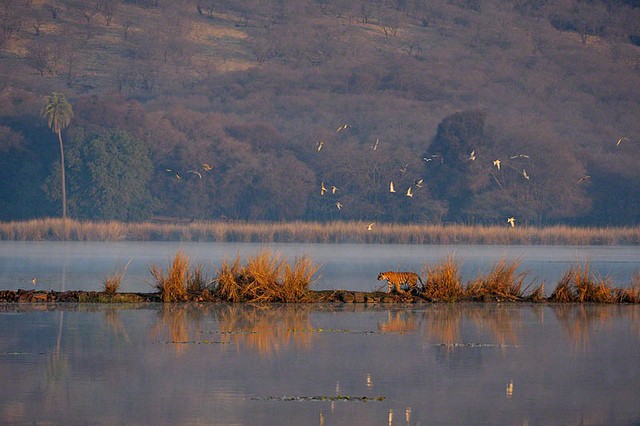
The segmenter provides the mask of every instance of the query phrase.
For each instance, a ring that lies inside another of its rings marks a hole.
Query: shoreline
[[[183,300],[166,302],[162,300],[161,292],[147,293],[111,293],[103,291],[59,291],[27,290],[20,289],[16,290],[0,290],[0,304],[41,304],[45,305],[58,304],[142,304],[151,303],[174,304],[207,303],[224,303],[246,305],[303,305],[331,303],[376,305],[383,304],[447,304],[454,305],[460,303],[525,303],[562,305],[566,304],[591,305],[634,305],[640,302],[618,300],[605,302],[583,301],[576,300],[570,301],[553,300],[552,296],[538,296],[534,294],[520,297],[510,297],[491,295],[484,295],[480,297],[469,297],[461,298],[455,301],[443,301],[433,300],[420,294],[402,293],[389,293],[377,291],[367,292],[344,290],[309,290],[309,301],[285,302],[262,302],[258,303],[249,301],[233,302],[207,291],[186,295]]]

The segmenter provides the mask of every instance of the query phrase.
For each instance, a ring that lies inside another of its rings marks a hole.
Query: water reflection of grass
[[[402,334],[414,331],[417,329],[417,322],[414,312],[404,310],[400,310],[393,312],[390,309],[387,313],[388,317],[386,321],[378,323],[378,330],[383,333],[390,332],[394,332]]]
[[[518,340],[515,325],[521,320],[520,311],[511,309],[506,305],[497,307],[485,305],[453,304],[438,305],[439,306],[424,311],[423,318],[425,325],[423,331],[425,338],[449,348],[471,345],[480,346],[496,346],[504,348],[518,345]],[[479,333],[489,331],[489,341],[477,342],[462,342],[461,337],[464,322],[474,324]]]
[[[640,307],[627,305],[575,304],[553,304],[545,305],[531,304],[516,308],[508,304],[494,305],[461,303],[436,305],[424,310],[421,321],[421,331],[425,339],[450,350],[461,348],[499,347],[503,349],[519,346],[519,328],[527,312],[531,312],[540,324],[545,324],[545,313],[552,313],[576,351],[585,351],[590,343],[590,333],[594,330],[606,329],[622,318],[627,318],[630,329],[640,335],[640,327],[638,320],[640,316]],[[470,324],[474,325],[478,341],[464,341],[463,331]]]
[[[640,227],[596,228],[583,228],[564,226],[539,227],[525,226],[520,227],[451,225],[397,224],[377,224],[372,231],[367,231],[367,222],[341,222],[319,223],[313,222],[265,223],[176,221],[176,223],[126,223],[113,221],[95,222],[66,219],[47,218],[24,221],[15,221],[0,223],[0,240],[77,240],[82,241],[161,240],[254,242],[369,243],[450,244],[468,243],[473,244],[553,244],[557,245],[576,244],[600,245],[617,244],[640,244]]]
[[[290,306],[278,306],[274,307],[249,305],[245,307],[241,305],[227,305],[218,311],[219,329],[223,339],[228,339],[234,341],[238,347],[243,344],[263,354],[271,354],[289,346],[292,341],[296,348],[309,349],[313,337],[312,333],[298,332],[302,330],[308,330],[313,328],[309,320],[310,305]]]
[[[214,305],[164,304],[159,313],[159,319],[151,332],[154,337],[162,342],[174,345],[178,354],[182,354],[191,344],[228,344],[233,343],[239,348],[246,347],[263,354],[276,353],[292,344],[297,348],[308,349],[313,338],[312,333],[298,331],[313,329],[309,320],[310,305],[258,305],[234,304]],[[209,318],[215,319],[219,327],[215,330],[203,331],[202,322]]]

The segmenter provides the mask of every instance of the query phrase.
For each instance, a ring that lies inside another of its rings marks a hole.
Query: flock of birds
[[[415,179],[412,186],[411,184],[404,193],[406,197],[413,198],[414,194],[414,186],[416,189],[424,187],[424,179]],[[324,181],[321,181],[320,188],[320,195],[322,196],[330,192],[333,196],[338,192],[338,188],[333,184],[330,191],[327,188]],[[341,125],[336,129],[336,133],[340,133],[345,131],[352,127],[350,124],[346,123]],[[325,140],[319,140],[316,145],[316,151],[320,152],[327,144]],[[370,149],[377,152],[380,141],[378,137],[371,145]],[[395,184],[393,180],[389,180],[389,193],[396,193]],[[409,165],[403,163],[400,167],[401,176],[404,176],[408,169]],[[335,206],[339,211],[343,209],[343,204],[339,201],[335,201]],[[372,222],[367,225],[367,230],[371,231],[375,225],[375,222]],[[436,154],[427,159],[425,157],[425,161],[430,161],[436,158],[440,158]]]
[[[192,175],[202,180],[204,173],[210,172],[213,168],[208,163],[202,163],[200,167],[189,170],[184,173],[170,168],[165,168],[166,172],[174,175],[177,180],[182,180],[185,175]],[[424,180],[420,178],[413,180],[413,185],[409,185],[404,194],[407,198],[413,198],[416,190],[424,187]],[[327,194],[336,195],[340,189],[334,185],[327,186],[324,181],[321,181],[320,188],[320,196]],[[443,164],[444,160],[442,156],[438,154],[429,154],[421,159],[426,163],[437,161]],[[336,129],[336,133],[342,133],[353,127],[350,124],[346,123],[341,125]],[[498,158],[493,161],[493,165],[499,172],[504,166],[503,161]],[[325,140],[319,140],[316,145],[316,151],[319,152],[323,150],[327,144]],[[521,153],[508,157],[512,160],[517,159],[530,159],[529,155]],[[523,168],[517,172],[524,179],[529,181],[531,178],[526,169]],[[467,161],[476,161],[478,157],[476,150],[472,150],[467,157]],[[389,180],[389,193],[396,193],[396,184],[393,180]],[[516,227],[516,218],[512,216],[506,219],[506,223],[512,227]],[[371,151],[377,151],[379,146],[380,141],[377,137],[370,147]],[[624,142],[630,140],[626,136],[622,136],[616,141],[616,146],[620,146]],[[400,167],[401,176],[404,176],[408,169],[408,164],[402,164]],[[334,204],[337,210],[341,211],[344,206],[341,201],[337,200]],[[578,184],[590,179],[591,175],[584,175],[578,179]],[[368,231],[372,230],[376,223],[371,221],[367,226]],[[503,186],[493,174],[492,174],[498,185]]]
[[[414,194],[414,188],[422,188],[425,181],[421,178],[416,180],[406,189],[405,196],[412,198]],[[427,163],[435,160],[443,164],[444,160],[442,156],[438,154],[432,154],[422,158]],[[517,172],[524,180],[529,181],[531,178],[525,168],[523,168]],[[503,162],[499,158],[492,161],[493,166],[499,171],[503,168]],[[510,160],[519,159],[530,159],[529,155],[521,153],[509,157]],[[512,228],[516,226],[516,218],[512,216],[506,219],[506,223]],[[342,124],[336,129],[336,133],[340,133],[352,127],[348,124]],[[319,152],[325,147],[326,143],[323,139],[316,143],[316,151]],[[472,150],[467,158],[467,161],[476,161],[477,157],[476,151]],[[321,182],[320,195],[323,196],[330,191],[325,186],[324,181]],[[389,193],[396,193],[396,186],[393,180],[389,181]],[[621,143],[630,139],[625,136],[621,136],[616,142],[616,146],[620,146]],[[591,178],[591,175],[584,175],[578,179],[577,183],[581,183]],[[371,146],[371,150],[376,151],[379,145],[379,137],[375,141]],[[409,164],[403,164],[399,170],[403,176],[406,172]],[[342,210],[343,205],[339,200],[334,204],[338,210]],[[368,232],[372,230],[376,223],[372,222],[367,225]],[[331,186],[331,194],[335,194],[339,189],[335,186]],[[493,176],[501,187],[502,186],[495,176]],[[508,166],[514,169],[514,167]]]
[[[209,164],[205,163],[201,164],[201,172],[200,170],[192,169],[187,171],[186,173],[182,174],[178,171],[172,169],[166,168],[166,172],[173,174],[176,178],[178,180],[182,180],[183,176],[183,175],[192,174],[200,179],[202,179],[202,173],[210,172],[213,168]]]

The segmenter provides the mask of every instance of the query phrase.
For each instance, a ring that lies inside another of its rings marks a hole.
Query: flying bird
[[[205,163],[203,163],[202,166],[203,170],[206,171],[211,171],[212,169],[212,168],[209,164]]]
[[[376,151],[379,143],[379,138],[376,138],[376,140],[372,146],[371,147],[372,150],[375,151]]]
[[[336,132],[340,132],[346,130],[346,129],[352,127],[348,124],[344,124],[340,126],[336,129]]]
[[[335,194],[338,190],[339,189],[335,186],[332,186],[331,188],[332,194]]]
[[[512,227],[516,226],[515,225],[515,218],[513,217],[511,217],[507,219],[507,221],[511,226]]]
[[[420,180],[414,180],[414,185],[418,188],[422,188],[423,184],[423,179],[418,179]]]
[[[518,155],[511,156],[510,159],[521,158],[531,158],[527,155],[523,154],[516,154]]]
[[[406,194],[407,197],[413,197],[412,187],[410,186],[407,191]]]
[[[433,154],[426,157],[423,157],[423,161],[428,162],[433,161],[433,159],[439,159],[441,164],[443,164],[443,157],[437,154]]]
[[[31,281],[34,286],[36,286],[37,281],[36,278],[37,277],[33,277]]]
[[[338,202],[335,204],[338,210],[342,210],[341,209],[343,205],[339,202]]]
[[[623,136],[621,137],[617,140],[616,146],[619,146],[622,142],[624,140],[629,141],[629,139],[627,137]]]
[[[201,179],[202,179],[202,177],[201,173],[195,170],[190,170],[186,173],[192,173],[196,175]]]
[[[475,161],[476,159],[475,150],[473,150],[470,154],[468,160],[471,161]]]
[[[590,175],[586,175],[578,179],[578,183],[580,183],[587,180],[591,178],[591,176]]]
[[[324,184],[324,182],[321,182],[321,195],[325,195],[324,194],[327,190]]]
[[[318,142],[317,147],[317,151],[319,152],[323,147],[325,142],[322,140]]]
[[[389,192],[393,193],[397,192],[395,190],[393,181],[390,182]]]
[[[531,179],[530,178],[525,169],[523,169],[522,172],[522,176],[527,180]]]
[[[177,179],[180,180],[181,178],[180,174],[176,171],[167,168],[166,171],[169,172],[174,173]]]
[[[408,167],[408,163],[404,163],[406,164],[401,165],[400,169],[401,173],[402,174],[404,175],[407,171]]]
[[[373,228],[375,224],[375,222],[368,224],[367,229],[367,231],[371,231]]]
[[[493,165],[495,165],[499,171],[501,167],[501,161],[498,159],[497,159],[493,161]]]

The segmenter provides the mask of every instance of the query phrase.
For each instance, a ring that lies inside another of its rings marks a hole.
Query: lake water
[[[47,290],[101,290],[104,277],[130,262],[120,291],[153,292],[148,267],[155,264],[166,268],[178,250],[182,250],[194,262],[200,261],[211,278],[224,260],[233,260],[238,253],[243,258],[254,255],[263,248],[278,252],[292,261],[297,256],[308,255],[314,263],[322,265],[313,289],[343,289],[363,291],[371,291],[381,286],[376,279],[379,272],[389,270],[413,270],[419,273],[424,267],[424,263],[437,264],[452,254],[461,265],[463,281],[474,279],[479,273],[486,273],[502,258],[521,261],[519,272],[528,272],[526,283],[538,284],[544,280],[547,293],[551,292],[564,273],[573,265],[589,262],[591,271],[601,277],[610,277],[615,285],[622,287],[628,286],[632,277],[640,271],[640,246],[544,246],[422,245],[312,244],[200,243],[156,242],[22,242],[0,241],[0,289],[33,289],[32,278],[36,278],[36,288]]]
[[[258,306],[218,304],[148,304],[143,306],[73,305],[0,305],[0,424],[129,424],[312,425],[553,424],[640,424],[640,305],[461,304],[395,306],[331,305]]]

